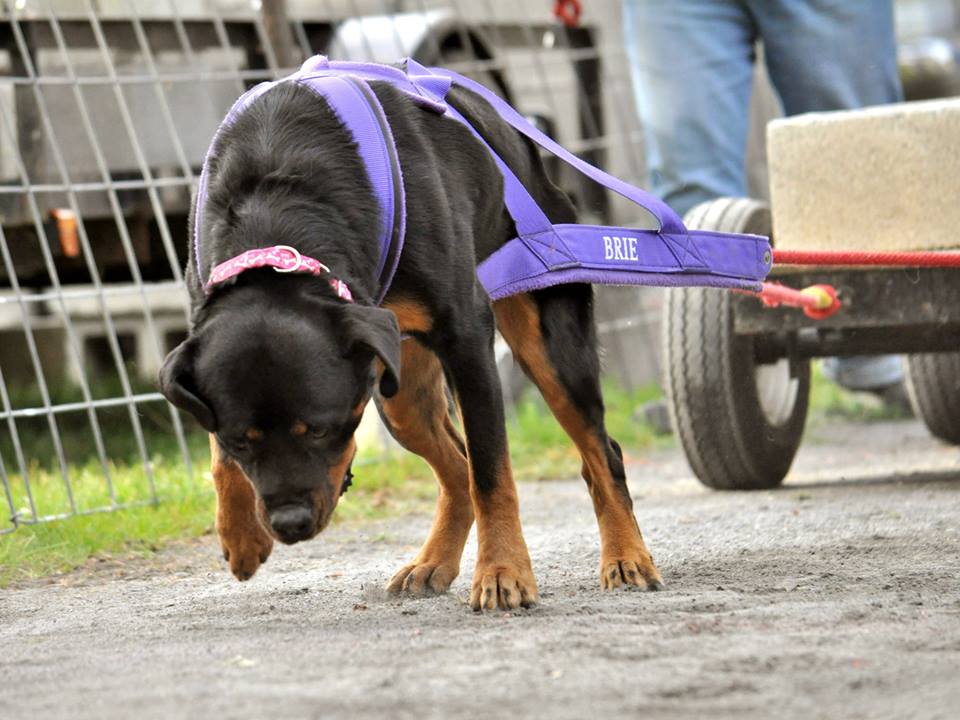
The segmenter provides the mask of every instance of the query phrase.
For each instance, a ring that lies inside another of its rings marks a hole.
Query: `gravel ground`
[[[641,714],[650,717],[956,718],[960,701],[960,451],[936,444],[916,422],[822,426],[811,431],[788,483],[777,492],[717,493],[700,488],[675,450],[633,460],[628,467],[641,525],[668,585],[661,593],[599,592],[597,536],[590,503],[580,480],[523,485],[521,490],[524,526],[543,600],[535,610],[475,616],[466,604],[474,553],[471,540],[460,576],[448,596],[402,601],[384,597],[379,588],[415,551],[429,524],[429,516],[417,516],[331,530],[313,543],[278,550],[252,581],[240,585],[228,575],[211,538],[132,564],[103,563],[55,580],[8,589],[0,598],[0,713],[6,718],[170,718],[174,717],[393,718],[508,716],[571,718]]]

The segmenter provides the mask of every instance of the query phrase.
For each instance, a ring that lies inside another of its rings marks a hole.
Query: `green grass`
[[[114,512],[96,512],[60,520],[23,526],[0,540],[0,587],[14,580],[42,576],[76,567],[92,557],[112,555],[148,555],[173,539],[198,536],[210,529],[214,499],[211,490],[189,480],[180,457],[155,455],[151,459],[158,504],[143,504],[151,496],[144,466],[122,462],[111,462],[110,467],[117,504],[134,503],[134,506]],[[109,506],[110,502],[99,461],[91,461],[83,465],[71,465],[71,483],[77,508],[88,509]],[[31,490],[39,514],[65,512],[69,509],[61,476],[35,462],[31,466]],[[10,479],[15,506],[29,517],[29,509],[22,477],[13,474]],[[202,453],[197,453],[194,460],[202,463]]]
[[[193,429],[188,436],[189,451],[194,465],[194,479],[188,478],[167,410],[162,403],[140,405],[139,416],[147,443],[158,503],[22,526],[14,532],[0,536],[0,587],[19,581],[67,571],[93,558],[147,556],[174,541],[212,533],[215,503],[204,434]],[[415,510],[428,511],[436,492],[431,470],[424,461],[399,449],[362,451],[354,465],[355,484],[337,508],[336,522],[352,522]],[[536,393],[530,392],[516,407],[507,426],[515,477],[524,480],[577,477],[580,470],[579,455]],[[116,503],[142,503],[153,495],[125,408],[98,411],[109,459],[109,467]],[[27,462],[33,500],[39,515],[67,513],[70,506],[45,418],[18,421],[17,426]],[[61,416],[59,426],[76,504],[81,510],[111,505],[100,461],[93,450],[92,435],[84,412]],[[659,443],[649,426],[632,418],[638,406],[660,395],[654,385],[629,393],[609,384],[605,389],[608,429],[628,453]],[[15,506],[25,518],[30,516],[25,484],[15,464],[11,441],[6,425],[0,429],[0,456],[5,462]],[[57,389],[53,402],[68,402],[79,398],[75,389]],[[14,407],[37,406],[38,398],[25,394],[14,399]],[[94,397],[107,397],[116,389],[98,386]]]
[[[511,457],[515,476],[520,480],[534,480],[576,477],[580,472],[580,458],[575,448],[548,409],[539,394],[530,391],[517,405],[515,413],[508,425]],[[669,442],[657,437],[650,425],[635,418],[636,411],[642,404],[660,398],[662,393],[656,385],[650,385],[628,392],[611,383],[605,383],[604,390],[607,429],[627,453],[647,448],[655,444]]]

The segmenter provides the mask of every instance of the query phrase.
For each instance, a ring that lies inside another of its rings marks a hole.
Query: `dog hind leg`
[[[215,436],[210,434],[212,470],[217,496],[216,526],[225,560],[229,563],[231,571],[238,580],[243,581],[250,579],[262,563],[266,562],[272,550],[273,540],[258,518],[256,492],[238,464],[223,455]]]
[[[603,589],[613,589],[623,585],[654,589],[662,587],[661,577],[645,545],[633,511],[633,505],[627,486],[620,448],[606,433],[592,310],[592,289],[587,285],[567,285],[503,299],[494,304],[498,327],[524,371],[537,386],[559,422],[578,448],[582,459],[582,473],[593,502],[601,539],[600,579]]]
[[[403,343],[400,391],[390,399],[377,398],[378,409],[391,434],[408,450],[423,457],[432,468],[439,484],[439,492],[434,519],[428,538],[413,561],[399,570],[388,583],[387,592],[420,595],[445,592],[459,573],[460,562],[465,543],[473,522],[473,513],[469,492],[469,471],[464,444],[449,415],[442,367],[435,354],[411,338]]]

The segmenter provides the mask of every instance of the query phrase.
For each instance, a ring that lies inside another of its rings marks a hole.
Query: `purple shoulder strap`
[[[768,239],[763,236],[688,230],[676,213],[660,199],[593,166],[568,151],[528,122],[524,117],[494,93],[473,80],[441,68],[425,68],[408,59],[407,72],[416,79],[421,73],[441,75],[483,97],[514,129],[592,179],[646,209],[659,223],[659,231],[607,226],[551,224],[528,192],[491,148],[505,179],[505,202],[517,226],[518,235],[485,260],[478,268],[478,277],[492,299],[569,282],[679,286],[709,286],[758,290],[773,263]],[[452,107],[447,107],[453,117],[466,122]]]

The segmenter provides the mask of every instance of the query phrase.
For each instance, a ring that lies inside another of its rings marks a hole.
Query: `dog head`
[[[259,285],[250,283],[227,289],[199,315],[191,335],[167,356],[160,373],[160,390],[171,403],[193,415],[208,432],[214,433],[225,455],[240,465],[258,493],[261,521],[279,541],[289,544],[312,538],[326,526],[349,478],[356,445],[353,437],[380,370],[379,392],[386,398],[398,392],[400,337],[395,315],[377,307],[339,302],[323,293],[299,292],[281,297]],[[283,281],[303,285],[301,278]]]

